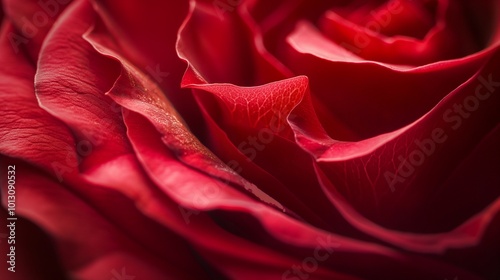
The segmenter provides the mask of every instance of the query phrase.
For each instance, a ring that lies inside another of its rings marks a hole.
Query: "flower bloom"
[[[2,205],[1,216],[8,224],[0,234],[3,263],[0,279],[128,279],[498,279],[500,275],[500,55],[500,2],[455,0],[319,1],[287,0],[269,1],[253,0],[127,1],[105,0],[1,0],[0,15],[0,164]]]

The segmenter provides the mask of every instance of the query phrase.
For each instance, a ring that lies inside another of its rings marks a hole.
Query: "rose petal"
[[[333,12],[327,12],[321,21],[320,27],[326,35],[339,44],[360,56],[368,60],[385,62],[403,65],[423,65],[438,61],[465,56],[479,49],[478,45],[474,44],[474,40],[469,29],[469,25],[465,24],[462,16],[463,12],[458,4],[446,0],[438,2],[437,21],[434,28],[429,31],[423,40],[406,37],[404,32],[402,36],[384,37],[382,27],[381,18],[377,18],[377,11],[381,11],[391,19],[386,19],[388,27],[398,24],[398,17],[406,20],[410,18],[407,14],[415,15],[414,11],[417,4],[398,1],[388,2],[387,7],[377,8],[370,11],[367,17],[371,20],[363,20],[362,25],[355,25]],[[424,27],[430,25],[419,22],[415,26]]]
[[[358,210],[372,219],[389,227],[404,230],[414,230],[425,228],[436,230],[440,223],[432,225],[415,209],[435,193],[434,189],[438,187],[463,158],[497,125],[500,120],[497,108],[499,100],[495,93],[488,93],[487,81],[497,79],[496,56],[489,64],[468,81],[447,96],[434,108],[414,123],[393,132],[358,142],[341,142],[333,140],[327,140],[323,137],[309,135],[304,126],[299,130],[300,124],[295,125],[298,143],[316,157],[325,172],[336,187]],[[417,167],[404,165],[405,160],[415,160],[417,152],[422,153],[422,145],[429,147],[428,141],[434,141],[434,149],[427,152]],[[453,111],[460,105],[470,107],[467,102],[477,102],[478,107],[465,117],[457,117]],[[404,223],[408,217],[414,217],[411,223]],[[395,195],[390,195],[390,190],[395,191]],[[381,211],[377,214],[374,209]],[[462,153],[455,153],[458,149]]]
[[[2,153],[17,157],[37,165],[53,174],[53,167],[58,167],[54,163],[68,164],[67,168],[76,167],[76,162],[69,161],[68,157],[75,154],[72,137],[63,125],[37,106],[33,86],[34,70],[21,55],[13,55],[14,50],[9,47],[1,48],[2,52],[8,52],[7,56],[2,54],[1,59],[14,59],[7,64],[17,66],[2,70],[3,77],[13,77],[3,81],[7,83],[16,82],[15,86],[6,85],[5,90],[0,97],[13,106],[14,111],[8,110],[2,110],[4,122],[1,129],[3,133],[2,146]],[[136,215],[118,203],[114,205],[120,215],[114,217],[114,222],[123,225],[138,220]],[[152,241],[153,245],[151,248],[158,248],[162,247],[163,240],[176,240],[172,238],[159,240],[149,234],[148,238],[141,236],[139,240]],[[93,200],[106,198],[102,193],[85,187],[78,190],[87,189],[87,193]],[[22,180],[17,180],[18,185],[20,201],[24,201],[24,186]],[[138,228],[136,222],[127,231],[130,235],[138,232],[132,228]],[[42,183],[35,178],[27,185],[32,186],[38,186]],[[7,131],[12,127],[13,119],[17,123],[18,129],[11,131]],[[152,227],[148,224],[143,223],[140,233],[148,233],[141,230]],[[31,173],[24,174],[23,169],[19,177],[31,178]],[[56,219],[52,220],[47,215],[48,222],[56,224],[60,222]],[[6,42],[5,37],[6,32],[2,32],[2,42]],[[179,260],[180,252],[175,253],[175,259]],[[120,219],[126,212],[128,220]],[[108,198],[105,202],[108,206],[112,200]],[[71,181],[74,177],[63,176]],[[16,93],[11,92],[11,88],[16,88]],[[193,272],[193,266],[190,266],[189,271]],[[79,223],[78,219],[74,219],[74,223]],[[148,232],[159,232],[152,229]],[[30,206],[29,202],[23,205]],[[17,167],[22,168],[20,163]],[[14,107],[24,105],[20,108]],[[106,278],[108,274],[102,276]],[[42,228],[46,229],[44,224]],[[183,244],[178,242],[174,244]],[[77,158],[69,158],[72,160]]]
[[[276,247],[276,242],[271,242],[264,247],[248,246],[239,239],[237,246],[229,242],[229,237],[220,230],[216,230],[206,218],[204,212],[219,204],[217,208],[225,212],[238,212],[247,213],[257,218],[267,231],[278,240],[292,246],[290,254],[301,255],[294,246],[314,248],[318,245],[317,237],[326,240],[332,240],[325,246],[334,246],[335,252],[329,264],[337,263],[339,271],[345,270],[354,275],[358,275],[355,268],[349,268],[347,254],[356,259],[365,254],[374,254],[372,258],[379,259],[383,256],[384,262],[396,262],[404,268],[397,272],[391,271],[391,274],[412,277],[409,275],[429,275],[428,270],[422,271],[416,263],[416,259],[407,260],[399,260],[400,256],[386,248],[373,244],[366,243],[323,232],[297,221],[261,204],[233,194],[229,196],[223,185],[219,183],[215,187],[204,180],[200,181],[198,187],[194,185],[184,192],[181,197],[174,194],[179,191],[190,186],[185,179],[175,175],[173,162],[166,157],[168,153],[162,151],[162,143],[150,133],[156,133],[154,127],[138,114],[132,113],[127,116],[125,120],[129,129],[129,134],[145,167],[157,184],[167,193],[171,194],[173,199],[190,208],[181,208],[182,218],[173,211],[168,215],[164,206],[159,207],[152,201],[148,206],[148,210],[144,210],[161,219],[162,222],[180,231],[181,234],[195,243],[200,253],[211,263],[234,278],[239,278],[245,275],[249,277],[263,277],[267,274],[274,276],[279,275],[288,270],[295,262],[271,251],[261,249]],[[418,263],[422,262],[440,267],[437,278],[452,273],[464,274],[473,279],[473,276],[454,267],[447,267],[441,263],[433,263],[421,258]],[[248,223],[248,219],[223,219],[228,222],[239,224],[236,228],[243,227]],[[244,232],[253,238],[264,235],[257,227]],[[367,270],[380,276],[387,272],[380,271],[374,272],[380,263]],[[183,172],[182,177],[192,177],[198,175],[188,172]],[[185,222],[189,222],[188,230],[182,229]],[[247,270],[248,266],[261,268]],[[199,235],[200,231],[204,231],[204,235]],[[241,267],[241,261],[247,264]],[[319,275],[326,272],[319,270]],[[353,257],[352,251],[357,252]]]
[[[23,53],[16,54],[9,42],[8,36],[14,29],[10,22],[5,21],[0,34],[0,86],[0,103],[9,105],[3,107],[0,111],[0,152],[4,155],[22,159],[35,165],[47,171],[54,171],[62,168],[69,172],[74,172],[76,165],[76,154],[74,150],[74,140],[68,129],[59,121],[39,107],[34,93],[33,82],[35,70],[27,54]]]
[[[17,54],[26,48],[32,61],[36,61],[43,42],[46,36],[59,16],[72,0],[59,0],[55,1],[45,0],[40,1],[30,0],[6,0],[2,2],[6,15],[13,23],[16,28],[8,34],[12,47]]]
[[[36,94],[41,106],[69,126],[75,134],[78,154],[82,158],[78,168],[83,171],[104,163],[108,160],[127,152],[130,148],[125,136],[125,130],[121,117],[121,108],[109,98],[102,96],[111,87],[120,70],[117,64],[103,58],[92,53],[92,47],[85,43],[81,36],[89,27],[95,16],[88,7],[86,13],[78,10],[80,6],[89,4],[81,1],[76,5],[72,5],[72,10],[63,14],[48,35],[42,48],[35,79],[35,86]],[[79,15],[70,18],[69,17],[74,13]],[[61,45],[61,41],[68,42]]]
[[[246,41],[245,36],[240,30],[242,29],[241,20],[231,15],[223,16],[221,11],[214,6],[211,1],[190,1],[191,8],[188,16],[180,31],[180,39],[177,45],[178,51],[182,53],[188,52],[191,58],[190,63],[195,71],[209,74],[204,77],[210,82],[223,81],[228,81],[239,84],[250,84],[253,78],[252,62],[246,54],[249,52],[248,47],[243,43]],[[195,45],[202,48],[194,48]],[[197,34],[204,34],[202,37]]]
[[[157,86],[120,56],[112,50],[113,46],[103,37],[96,33],[92,34],[90,29],[88,35],[85,35],[88,41],[91,42],[98,51],[114,57],[122,63],[124,74],[119,77],[114,86],[107,94],[121,105],[131,110],[139,112],[145,116],[154,123],[156,128],[162,135],[163,141],[175,154],[181,160],[191,166],[199,170],[204,170],[213,176],[222,178],[228,182],[239,184],[243,189],[250,190],[259,198],[282,209],[282,206],[271,198],[263,193],[255,187],[234,174],[234,171],[225,166],[208,151],[188,130],[181,120],[179,116]]]
[[[92,129],[93,134],[99,129],[91,126],[82,119],[72,119],[67,110],[66,106],[76,108],[83,114],[98,123],[109,121],[119,130],[106,131],[110,137],[97,144],[105,146],[104,150],[95,149],[84,155],[86,157],[83,163],[85,168],[83,177],[76,176],[64,176],[58,179],[63,178],[81,195],[87,199],[100,210],[103,215],[109,217],[117,224],[124,228],[126,232],[141,241],[142,245],[155,252],[165,247],[163,240],[175,241],[175,237],[163,233],[162,239],[150,235],[150,232],[161,233],[163,229],[159,229],[148,220],[142,221],[142,229],[137,228],[137,222],[144,218],[133,205],[127,202],[122,197],[113,197],[114,192],[90,187],[90,181],[109,189],[119,190],[135,199],[140,195],[147,199],[147,193],[138,191],[131,188],[127,190],[122,189],[130,184],[123,180],[133,180],[140,183],[145,181],[139,176],[141,169],[130,154],[124,130],[120,136],[120,126],[123,127],[121,110],[119,106],[111,107],[110,111],[106,111],[108,104],[103,92],[91,87],[85,88],[85,84],[81,89],[82,94],[67,98],[62,94],[57,95],[51,90],[55,89],[63,92],[68,88],[82,86],[74,77],[79,74],[86,75],[90,79],[96,79],[91,70],[83,67],[81,62],[88,58],[94,58],[87,52],[81,50],[85,48],[85,42],[81,37],[74,36],[75,41],[81,48],[75,48],[72,56],[74,68],[68,67],[67,69],[51,68],[51,63],[58,62],[49,58],[40,62],[38,87],[40,95],[49,97],[47,103],[55,110],[55,114],[64,120],[78,132],[85,133],[86,128]],[[91,7],[86,1],[81,1],[71,6],[61,19],[65,24],[59,26],[67,26],[72,27],[72,32],[62,27],[49,35],[47,43],[42,50],[42,54],[48,53],[56,53],[61,50],[51,45],[60,33],[67,32],[68,37],[78,32],[77,24],[84,25],[81,20],[85,21],[83,14],[92,12]],[[176,261],[183,265],[189,265],[192,260],[180,260],[180,256],[189,251],[184,248],[176,255]],[[118,165],[121,172],[127,171],[131,174],[127,177],[119,176],[109,179],[109,173],[114,174]],[[62,82],[54,82],[51,78],[60,77]],[[102,76],[101,85],[106,83],[106,76]],[[103,115],[112,118],[107,120],[98,117]],[[86,45],[87,49],[92,50],[91,45]],[[109,203],[114,204],[113,208],[108,207]],[[63,84],[61,88],[56,87],[59,83]],[[114,79],[108,80],[112,85]],[[116,140],[113,142],[105,142],[108,140]],[[181,245],[181,241],[173,243]],[[101,176],[107,172],[108,176]],[[112,110],[117,109],[118,114]],[[87,31],[87,26],[82,32]],[[90,138],[96,142],[96,138]]]
[[[113,271],[125,267],[136,276],[151,279],[158,279],[162,277],[170,277],[174,279],[194,276],[193,264],[185,271],[179,264],[187,264],[187,260],[181,261],[175,265],[171,262],[169,264],[141,246],[128,236],[128,230],[125,235],[122,230],[115,225],[116,221],[112,223],[104,218],[101,214],[61,185],[48,178],[43,174],[24,164],[16,161],[16,196],[22,203],[17,203],[16,212],[39,225],[55,240],[62,262],[71,276],[83,279],[109,279],[113,277]],[[181,243],[170,237],[161,242],[170,242],[170,248],[176,247],[181,250],[171,250],[167,252],[162,252],[163,256],[170,255],[172,261],[184,254]],[[155,232],[149,231],[149,235]]]
[[[94,8],[106,25],[107,31],[112,35],[121,55],[149,75],[152,80],[157,83],[186,121],[197,136],[203,137],[203,128],[198,121],[201,116],[190,91],[179,89],[179,84],[185,67],[183,61],[177,57],[175,47],[177,36],[177,32],[188,11],[188,1],[166,2],[135,0],[127,1],[104,0],[95,2]]]
[[[152,89],[151,90],[152,97],[158,97],[158,91],[152,83],[145,78],[142,74],[135,71],[130,65],[126,64],[126,61],[123,61],[124,69],[128,71],[130,75],[124,75],[115,82],[116,89],[112,90],[109,94],[119,100],[123,101],[124,105],[126,103],[133,102],[134,106],[130,106],[144,114],[151,117],[156,124],[153,130],[146,135],[151,136],[155,134],[155,130],[165,133],[164,137],[173,141],[164,141],[175,151],[180,149],[178,148],[187,148],[191,149],[191,144],[196,145],[196,142],[184,143],[185,147],[179,146],[179,138],[177,133],[182,132],[183,137],[186,136],[186,132],[173,130],[172,127],[164,126],[165,122],[157,122],[162,119],[154,117],[151,114],[160,109],[164,110],[162,116],[165,117],[165,113],[171,114],[173,118],[177,115],[168,108],[168,102],[165,100],[162,102],[150,104],[140,102],[159,100],[157,99],[147,99],[143,100],[139,99],[127,99],[127,96],[121,94],[126,92],[117,89],[127,89],[131,95],[135,97],[140,92],[134,91],[134,88],[130,88],[130,79],[134,79],[135,84],[144,86],[142,88]],[[172,168],[180,168],[186,172],[191,173],[191,178],[185,178],[195,183],[196,181],[198,186],[201,179],[206,182],[216,181],[213,178],[207,178],[203,179],[203,175],[193,170],[191,171],[183,165],[178,163],[176,159],[174,160],[166,158],[173,164],[162,165],[165,166],[171,166]],[[160,147],[164,145],[159,141],[160,146],[156,145],[151,146],[149,145],[141,145],[136,147],[143,149],[146,148],[154,150],[155,157],[150,157],[147,151],[140,151],[139,154],[141,158],[146,159],[150,162],[155,158],[160,159],[166,155],[158,154],[161,150],[165,150]],[[182,179],[182,177],[176,177],[175,184],[176,189],[164,189],[167,193],[172,194],[178,193],[179,191],[192,189],[194,191],[192,187],[196,185],[183,184],[177,181],[178,179]],[[148,166],[147,170],[151,172],[152,171],[154,175],[169,176],[175,176],[176,172],[170,173],[158,173],[163,171],[157,168],[152,170],[150,168],[157,165]],[[193,198],[192,194],[199,195],[199,190],[198,193],[189,192],[183,194],[184,203],[191,202],[189,203],[197,202],[191,198]],[[130,129],[130,131],[137,131],[133,133],[138,133],[138,136],[143,134],[138,132],[149,126],[143,124],[134,129]],[[191,232],[191,236],[195,235],[198,242],[202,241],[206,243],[207,239],[206,238],[200,239],[200,237],[197,230],[195,234]],[[162,187],[169,183],[169,179],[159,182],[158,182]],[[238,192],[227,189],[232,194],[233,199],[239,196],[235,196]],[[135,113],[130,112],[130,114],[124,114],[126,119],[132,117]],[[129,125],[136,124],[134,125],[140,124],[139,120],[136,120],[129,123]],[[218,251],[225,248],[224,246],[215,247]],[[224,266],[224,270],[231,269],[230,267]],[[160,209],[156,209],[156,211],[160,211],[155,215],[161,214]],[[257,209],[254,204],[250,209]],[[149,141],[155,139],[154,137],[150,138],[148,137]],[[99,45],[94,41],[96,47],[99,48]],[[234,257],[235,254],[229,254],[228,256]],[[164,217],[162,217],[163,222],[167,222]],[[211,246],[216,245],[212,240]],[[101,46],[102,50],[111,51],[105,49]],[[193,159],[191,163],[195,164],[196,163]],[[180,122],[178,128],[180,128],[182,124]],[[230,205],[225,207],[236,207]],[[175,119],[171,119],[171,121],[176,121]],[[217,199],[213,202],[217,203]],[[159,135],[157,139],[161,138]],[[137,139],[133,141],[136,143]],[[169,224],[172,224],[170,220]]]
[[[294,71],[308,76],[311,82],[311,89],[318,115],[325,128],[332,137],[339,140],[360,140],[398,129],[419,118],[434,106],[447,94],[471,77],[498,49],[500,41],[488,49],[472,56],[456,60],[441,62],[418,68],[407,69],[354,59],[344,60],[338,55],[332,55],[334,47],[309,25],[301,24],[289,38],[290,50],[287,60]],[[334,123],[344,123],[347,128],[355,132],[355,137],[348,137],[338,132],[338,128],[330,125],[334,119]]]

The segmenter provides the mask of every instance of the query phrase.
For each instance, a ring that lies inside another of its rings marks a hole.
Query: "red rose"
[[[498,279],[500,275],[500,145],[500,2],[453,0],[328,1],[313,3],[304,1],[204,0],[157,2],[151,1],[31,0],[3,0],[0,12],[0,153],[4,230],[0,231],[3,267],[1,279],[461,279]]]

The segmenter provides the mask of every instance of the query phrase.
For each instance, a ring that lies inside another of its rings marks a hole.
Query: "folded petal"
[[[5,21],[0,34],[0,102],[7,105],[0,110],[0,153],[7,156],[22,159],[45,170],[56,173],[63,170],[69,173],[74,171],[77,164],[77,159],[74,147],[74,141],[70,131],[58,120],[39,107],[34,91],[33,82],[35,73],[35,69],[26,53],[16,54],[9,42],[8,36],[14,31],[14,27],[9,21]]]

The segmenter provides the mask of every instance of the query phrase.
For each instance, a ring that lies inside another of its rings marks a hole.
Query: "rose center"
[[[389,37],[396,36],[402,36],[411,37],[417,39],[423,39],[436,22],[436,13],[438,5],[436,0],[392,0],[388,1],[371,1],[367,3],[366,1],[354,1],[345,6],[337,6],[332,8],[327,14],[332,12],[338,15],[350,23],[356,24],[359,28],[377,35],[381,35]]]

